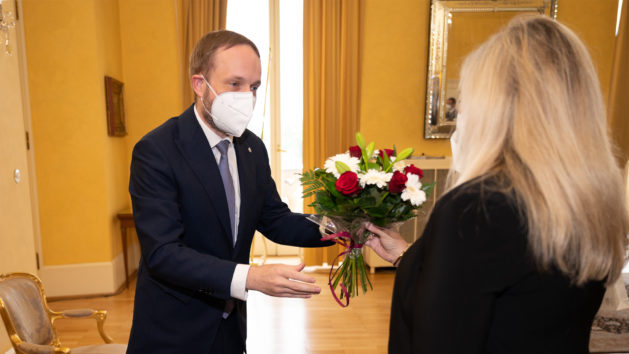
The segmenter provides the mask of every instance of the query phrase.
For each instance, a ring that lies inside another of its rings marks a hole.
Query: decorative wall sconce
[[[4,42],[5,46],[5,52],[7,55],[11,55],[11,50],[9,42],[10,36],[10,30],[15,27],[15,18],[10,10],[6,14],[2,7],[2,0],[0,0],[0,33],[4,34],[5,40]]]

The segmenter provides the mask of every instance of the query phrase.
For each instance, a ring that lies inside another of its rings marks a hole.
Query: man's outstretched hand
[[[251,266],[247,275],[246,286],[247,290],[256,290],[271,296],[282,297],[305,298],[309,298],[314,294],[320,294],[321,288],[315,285],[315,279],[301,272],[305,266],[303,263],[295,266],[280,264],[271,264],[259,266]]]

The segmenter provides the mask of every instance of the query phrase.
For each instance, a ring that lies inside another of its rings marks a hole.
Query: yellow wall
[[[111,261],[121,250],[119,225],[114,214],[130,205],[127,191],[131,150],[139,138],[171,116],[179,114],[182,107],[174,0],[144,1],[91,0],[85,1],[63,0],[23,0],[34,141],[36,145],[35,155],[44,265],[55,265]],[[107,137],[104,75],[123,81],[128,137]]]
[[[179,45],[178,40],[175,1],[171,0],[126,0],[120,2],[121,43],[123,54],[123,67],[126,84],[126,111],[129,118],[127,123],[130,141],[130,149],[144,135],[171,117],[179,115],[182,111],[182,89],[180,75]]]
[[[104,159],[103,163],[105,170],[105,186],[104,190],[107,200],[107,208],[104,216],[107,223],[107,230],[106,237],[108,238],[111,250],[109,256],[110,260],[122,251],[120,237],[120,233],[115,214],[119,211],[126,208],[129,204],[126,190],[128,178],[128,137],[120,138],[106,137],[104,141]],[[118,2],[109,0],[96,0],[94,6],[96,15],[96,42],[100,44],[98,48],[101,61],[99,72],[125,82],[122,67],[122,57],[120,39],[120,27]],[[104,83],[100,82],[103,89],[97,100],[104,101]]]
[[[586,45],[597,68],[599,78],[605,102],[607,102],[611,79],[612,71],[612,66],[615,44],[615,29],[617,14],[618,0],[570,0],[569,5],[564,1],[559,1],[558,20],[566,25],[576,32]]]
[[[126,173],[124,191],[129,201],[128,190],[129,166],[133,147],[141,137],[164,122],[169,118],[180,114],[183,108],[179,53],[178,32],[178,20],[174,0],[126,0],[120,2],[120,22],[121,44],[123,55],[123,69],[125,81],[125,103],[128,137]],[[128,237],[128,243],[137,242],[134,231]]]
[[[429,43],[428,34],[430,23],[430,0],[368,1],[366,0],[363,57],[361,111],[361,130],[368,141],[376,141],[379,146],[397,144],[398,148],[415,147],[415,154],[444,155],[451,155],[448,139],[428,140],[423,138],[424,124],[427,60]],[[568,25],[579,34],[588,47],[597,66],[604,98],[607,98],[610,83],[612,58],[614,49],[617,0],[560,0],[559,4],[558,19]]]
[[[366,1],[364,35],[361,102],[361,113],[360,128],[367,141],[376,141],[377,146],[383,147],[395,144],[399,148],[414,147],[415,155],[423,153],[434,155],[450,155],[450,149],[448,140],[424,140],[424,126],[427,56],[428,56],[428,31],[430,24],[430,0]]]
[[[103,78],[106,66],[103,27],[108,19],[100,13],[95,1],[73,1],[69,0],[45,1],[25,0],[23,4],[30,91],[33,137],[36,144],[35,156],[44,265],[51,265],[106,261],[110,261],[112,252],[109,232],[107,182],[109,175],[108,167],[105,162],[109,143],[106,130]]]

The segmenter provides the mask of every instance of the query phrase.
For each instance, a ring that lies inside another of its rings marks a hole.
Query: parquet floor
[[[310,299],[273,298],[258,292],[250,292],[248,300],[248,339],[247,346],[249,354],[289,354],[375,354],[386,353],[391,295],[394,278],[394,271],[385,269],[377,272],[372,278],[374,289],[365,295],[353,298],[348,308],[341,308],[332,297],[327,286],[327,272],[315,271],[311,273],[323,290],[321,294]],[[135,284],[133,280],[131,287],[120,294],[115,296],[86,299],[56,301],[49,304],[55,310],[83,308],[94,308],[108,310],[108,318],[105,327],[107,333],[114,338],[117,343],[124,343],[128,341],[132,315]],[[56,325],[63,345],[72,347],[76,346],[102,343],[93,320],[59,320]],[[295,261],[283,259],[282,262],[289,263]]]

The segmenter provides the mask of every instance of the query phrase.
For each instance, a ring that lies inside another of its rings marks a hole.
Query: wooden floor
[[[291,299],[270,297],[258,292],[250,292],[248,300],[248,337],[247,346],[249,354],[283,353],[300,354],[345,354],[356,353],[367,354],[386,353],[391,295],[395,271],[383,269],[372,276],[374,290],[351,300],[349,308],[342,308],[334,301],[327,286],[327,273],[316,271],[310,272],[323,290],[321,294],[310,299]],[[117,343],[124,343],[128,341],[132,317],[135,282],[130,287],[119,295],[87,299],[57,301],[50,303],[50,307],[55,310],[82,308],[94,308],[108,310],[109,314],[105,327],[107,333],[114,338]],[[70,347],[102,343],[93,320],[59,320],[56,326],[63,345]]]

